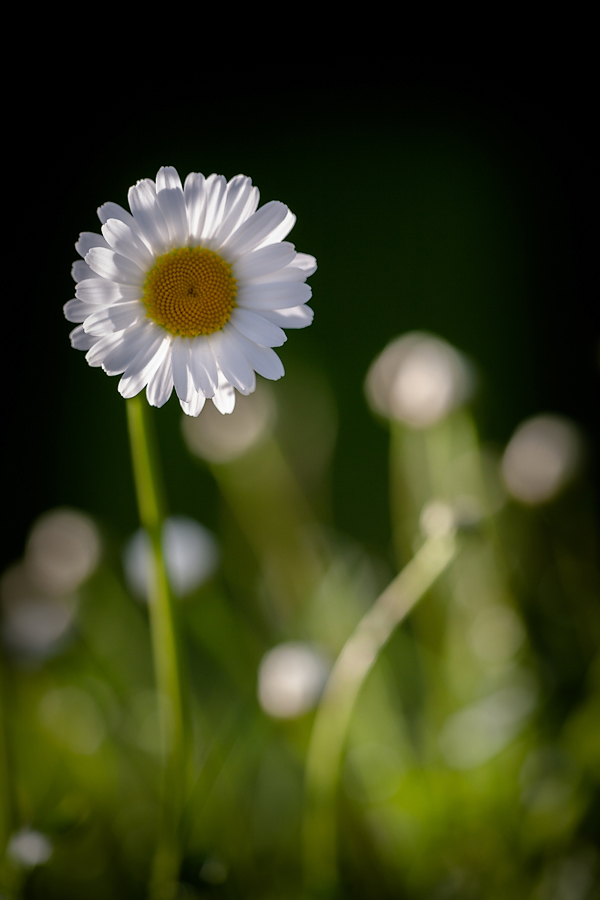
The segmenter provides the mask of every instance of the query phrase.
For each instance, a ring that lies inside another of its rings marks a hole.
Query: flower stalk
[[[186,743],[181,684],[172,596],[168,581],[162,547],[162,530],[165,513],[157,450],[148,415],[148,407],[144,400],[137,396],[127,401],[127,417],[138,506],[141,523],[149,535],[152,551],[152,569],[149,579],[149,601],[152,643],[159,710],[162,758],[161,813],[159,836],[150,889],[150,900],[171,900],[176,895],[178,875],[181,858],[180,826],[184,795],[184,779],[186,759]]]
[[[305,874],[306,884],[310,896],[324,899],[334,896],[337,882],[336,814],[335,809],[336,789],[346,737],[357,697],[365,680],[396,627],[407,615],[454,558],[456,551],[455,531],[451,530],[446,533],[428,537],[413,558],[384,591],[360,621],[342,649],[332,670],[316,714],[307,757],[305,789],[306,802],[303,829]]]

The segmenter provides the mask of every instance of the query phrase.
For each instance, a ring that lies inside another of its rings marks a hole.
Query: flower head
[[[144,179],[131,188],[128,197],[131,213],[111,201],[98,208],[103,234],[82,233],[75,247],[83,259],[74,263],[72,273],[77,284],[76,297],[63,307],[68,321],[82,323],[70,333],[73,347],[86,351],[88,364],[102,367],[108,375],[122,374],[118,389],[124,397],[133,397],[145,387],[149,404],[159,407],[165,404],[174,388],[187,415],[197,416],[209,397],[222,414],[232,412],[235,402],[234,388],[246,396],[256,388],[255,372],[274,381],[285,373],[274,348],[287,340],[283,328],[302,328],[312,323],[313,311],[305,305],[312,293],[305,279],[317,269],[314,257],[296,252],[293,244],[284,240],[296,219],[284,204],[273,200],[257,210],[259,194],[249,178],[239,175],[227,182],[223,176],[189,173],[183,186],[174,167],[162,167],[155,181]]]

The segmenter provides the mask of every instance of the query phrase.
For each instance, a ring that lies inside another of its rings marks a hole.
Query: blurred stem
[[[150,888],[150,900],[172,900],[176,894],[181,855],[180,834],[181,815],[184,799],[184,782],[186,755],[183,709],[172,596],[168,582],[162,548],[162,530],[164,518],[163,493],[155,438],[149,419],[147,403],[139,397],[127,400],[127,417],[138,506],[141,523],[150,537],[154,566],[149,582],[149,604],[153,652],[159,707],[163,764],[161,791],[161,822]]]
[[[277,443],[272,437],[267,437],[259,446],[226,464],[214,464],[212,471],[222,493],[237,519],[258,559],[269,587],[273,610],[283,630],[287,629],[308,596],[313,596],[316,586],[322,581],[326,568],[325,554],[318,538],[318,530],[306,501]]]
[[[336,790],[346,736],[356,700],[364,681],[396,627],[407,615],[456,555],[456,541],[452,533],[428,538],[407,565],[379,597],[358,624],[344,646],[332,670],[316,714],[308,751],[306,771],[306,803],[303,827],[304,855],[306,885],[312,897],[327,898],[334,894],[337,882],[336,816],[335,811]]]

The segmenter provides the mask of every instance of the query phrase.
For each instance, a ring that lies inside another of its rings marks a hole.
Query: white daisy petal
[[[202,391],[207,398],[212,397],[215,391],[218,387],[218,371],[216,362],[207,336],[201,335],[194,338],[192,342],[190,366],[193,381],[197,390]]]
[[[92,308],[92,312],[88,313],[84,325],[84,330],[89,334],[100,336],[124,330],[146,315],[146,309],[138,300],[133,302],[117,304],[111,307],[106,307],[98,311],[96,307]]]
[[[93,278],[97,278],[100,277],[96,275],[82,259],[74,262],[71,270],[71,274],[75,282],[79,282]]]
[[[156,188],[154,182],[149,179],[143,179],[129,189],[128,198],[136,225],[147,244],[158,254],[163,253],[169,248],[170,242],[168,228],[158,204],[156,196]]]
[[[227,183],[223,176],[211,175],[205,182],[206,201],[204,221],[200,235],[200,240],[210,240],[214,232],[220,221],[221,210],[225,200]]]
[[[186,205],[189,233],[191,240],[194,244],[201,234],[205,218],[206,204],[206,198],[205,177],[200,173],[190,173],[185,180],[184,191],[184,197]]]
[[[240,307],[246,307],[255,311],[274,309],[280,309],[297,306],[308,301],[311,297],[312,292],[310,287],[304,283],[292,282],[288,283],[281,283],[258,285],[249,285],[241,287],[237,296],[237,302]]]
[[[107,242],[114,251],[132,261],[144,272],[153,266],[155,261],[147,246],[128,224],[114,218],[108,220],[102,227],[102,232]]]
[[[268,238],[286,218],[289,209],[280,201],[271,201],[263,206],[240,226],[227,242],[227,255],[230,260],[234,261],[238,259],[244,254],[261,246],[262,243],[272,243]]]
[[[146,391],[146,396],[149,404],[156,407],[160,408],[167,402],[171,395],[174,385],[172,371],[172,356],[168,348],[164,357],[158,368],[149,379]]]
[[[292,265],[290,265],[270,273],[255,277],[249,278],[245,281],[249,285],[264,285],[277,283],[300,282],[304,282],[307,277],[303,270]],[[280,245],[272,245],[276,247]]]
[[[261,316],[271,322],[283,328],[301,328],[306,327],[312,323],[314,316],[314,310],[306,304],[301,306],[276,310],[266,310],[261,312]]]
[[[284,242],[249,252],[236,261],[232,268],[235,276],[238,280],[258,278],[265,276],[282,269],[292,262],[297,255],[293,244]]]
[[[275,243],[281,241],[287,236],[294,226],[296,221],[296,217],[288,208],[286,216],[282,222],[261,242],[260,247]]]
[[[231,324],[243,335],[250,340],[263,346],[282,346],[287,339],[284,331],[277,325],[266,319],[263,315],[257,314],[241,307],[237,307],[233,312],[231,318]]]
[[[232,413],[235,406],[235,392],[233,387],[225,378],[221,371],[219,373],[219,385],[212,399],[214,406],[223,414],[228,414]]]
[[[108,305],[124,301],[139,299],[141,294],[140,288],[136,286],[125,285],[121,285],[107,279],[98,276],[78,283],[76,291],[76,297],[86,302],[102,305]]]
[[[88,232],[82,232],[74,247],[84,259],[90,249],[97,247],[108,248],[108,245],[105,239],[100,235]]]
[[[94,337],[94,343],[86,354],[86,359],[89,365],[93,367],[97,367],[101,366],[105,357],[115,348],[123,342],[123,332],[118,332],[104,337],[99,340]]]
[[[131,229],[137,233],[137,226],[133,216],[119,205],[109,201],[98,207],[97,214],[102,224],[107,223],[109,219],[116,219],[121,221]]]
[[[208,397],[224,415],[235,407],[235,390],[247,395],[256,389],[256,374],[274,380],[283,376],[283,365],[272,348],[286,342],[285,327],[302,328],[312,321],[313,311],[305,305],[312,295],[305,281],[317,266],[313,256],[296,252],[293,244],[283,241],[296,219],[284,204],[274,200],[257,210],[259,194],[249,178],[240,174],[227,182],[223,176],[191,173],[183,185],[175,168],[162,167],[154,180],[142,179],[128,193],[131,213],[114,203],[104,203],[98,210],[103,235],[83,233],[75,246],[83,259],[73,264],[72,275],[77,284],[74,298],[64,306],[66,318],[81,324],[70,333],[73,346],[84,351],[90,366],[101,366],[109,375],[122,374],[118,388],[123,397],[133,397],[145,388],[149,404],[163,407],[174,389],[186,414],[198,416]]]
[[[65,317],[68,321],[75,323],[83,322],[86,318],[92,315],[97,309],[97,307],[84,303],[78,299],[74,299],[69,301],[64,305],[63,309]]]
[[[240,334],[233,329],[226,328],[225,332],[235,347],[236,351],[242,353],[254,371],[266,378],[273,380],[277,380],[284,375],[284,370],[283,365],[275,352],[271,348],[259,345]]]
[[[162,191],[169,190],[173,190],[183,192],[183,188],[180,177],[176,169],[172,166],[160,167],[157,174],[156,185],[157,197]]]
[[[203,409],[206,399],[205,395],[200,391],[196,391],[189,402],[186,402],[180,399],[180,404],[184,412],[188,415],[193,417],[197,417]]]
[[[302,269],[305,273],[306,277],[308,277],[316,272],[317,264],[315,257],[311,255],[303,253],[297,253],[296,257],[293,263],[295,267]]]
[[[218,365],[226,379],[243,394],[251,392],[254,379],[254,374],[244,356],[240,354],[233,331],[227,327],[209,336],[209,341]]]
[[[251,378],[249,383],[244,389],[239,392],[244,395],[248,395],[256,390],[256,375],[255,371],[251,368]]]
[[[123,397],[130,398],[138,394],[147,384],[149,380],[167,355],[170,348],[170,341],[164,332],[155,335],[153,340],[146,345],[126,368],[117,388]]]
[[[252,187],[251,179],[239,174],[228,182],[221,222],[214,232],[214,238],[215,246],[221,246],[225,241],[247,218],[254,213],[258,205],[259,193],[257,189]]]
[[[90,349],[96,341],[96,338],[85,333],[81,324],[70,333],[71,346],[75,349],[86,351]]]
[[[86,256],[86,262],[98,275],[122,284],[128,284],[137,286],[143,284],[145,277],[143,270],[134,262],[109,249],[97,247],[89,250]]]
[[[157,202],[167,225],[171,242],[175,246],[186,246],[188,235],[188,224],[185,201],[181,181],[177,172],[173,167],[162,167],[158,172],[156,181],[157,197]]]
[[[152,322],[145,320],[143,325],[136,328],[131,328],[116,334],[121,335],[121,341],[103,358],[102,367],[109,376],[123,373],[127,367],[143,349],[153,342],[157,328]]]
[[[195,390],[190,368],[191,362],[191,341],[187,338],[177,338],[173,341],[172,350],[172,363],[174,386],[179,399],[189,403]]]

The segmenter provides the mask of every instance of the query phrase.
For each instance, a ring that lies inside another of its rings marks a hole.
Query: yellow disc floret
[[[171,251],[159,257],[147,276],[142,299],[147,309],[147,315],[172,334],[187,337],[210,334],[223,328],[229,319],[235,304],[237,285],[230,265],[217,254],[210,250],[198,247],[183,247]]]

